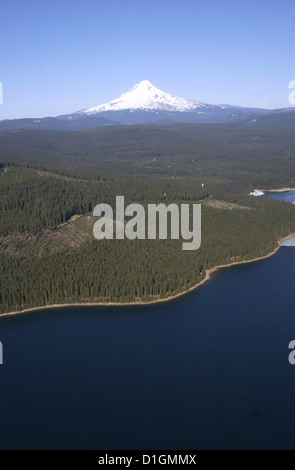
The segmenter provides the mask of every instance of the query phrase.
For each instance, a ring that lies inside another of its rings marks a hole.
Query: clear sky
[[[295,0],[289,0],[57,0],[0,0],[0,80],[3,85],[3,102],[0,106],[0,119],[10,118],[54,116],[101,104],[115,98],[142,80],[147,79],[160,89],[179,96],[213,104],[227,103],[244,106],[274,108],[291,106],[288,101],[290,80],[295,80]]]

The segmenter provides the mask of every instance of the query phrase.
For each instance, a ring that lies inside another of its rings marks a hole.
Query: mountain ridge
[[[159,125],[166,123],[210,123],[214,124],[247,121],[253,120],[260,116],[284,112],[293,112],[295,108],[287,108],[272,110],[257,108],[249,108],[224,104],[216,105],[203,103],[173,95],[156,88],[149,80],[143,80],[132,88],[115,99],[103,104],[64,115],[42,118],[28,118],[0,121],[0,130],[32,129],[49,130],[66,130],[73,131],[105,126],[120,125],[152,124]]]

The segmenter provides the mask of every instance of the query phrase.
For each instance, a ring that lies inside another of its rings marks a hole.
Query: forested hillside
[[[294,128],[295,124],[295,113],[286,113],[258,118],[255,122],[216,125],[178,124],[167,126],[115,126],[93,129],[81,132],[33,131],[18,131],[0,132],[0,163],[11,163],[38,168],[78,179],[104,180],[116,176],[137,176],[160,177],[167,176],[171,179],[188,178],[195,183],[202,182],[218,185],[224,190],[234,192],[246,191],[254,186],[269,188],[295,184],[295,158],[294,154],[295,142]]]
[[[98,129],[82,132],[21,131],[0,133],[0,253],[1,259],[0,282],[0,313],[59,303],[86,302],[122,302],[147,301],[168,297],[192,287],[204,277],[207,269],[217,265],[259,257],[272,251],[280,238],[295,231],[295,207],[290,204],[248,196],[248,191],[260,187],[295,186],[294,132],[287,126],[275,126],[271,123],[245,124],[233,125],[176,125],[159,128],[136,126]],[[202,241],[200,250],[186,252],[181,249],[181,241],[131,240],[95,240],[92,231],[95,220],[91,212],[96,204],[106,202],[115,207],[115,195],[124,195],[126,204],[138,201],[145,206],[149,203],[202,203]]]

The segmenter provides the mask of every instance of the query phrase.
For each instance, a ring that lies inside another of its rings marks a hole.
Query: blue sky
[[[295,78],[295,0],[151,0],[147,1],[135,0],[52,0],[48,2],[37,0],[2,0],[0,4],[0,80],[3,85],[3,103],[0,107],[0,119],[24,117],[39,117],[69,113],[87,107],[95,106],[115,98],[143,79],[148,79],[158,88],[173,94],[213,104],[225,103],[246,106],[273,108],[290,106],[288,83]]]

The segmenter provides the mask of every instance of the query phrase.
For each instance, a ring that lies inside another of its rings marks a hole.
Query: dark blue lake
[[[253,263],[220,270],[211,280],[189,294],[174,301],[150,306],[66,308],[0,318],[0,339],[3,344],[4,364],[0,366],[0,448],[5,449],[147,449],[295,449],[295,367],[288,363],[289,342],[295,338],[295,248],[283,247],[273,257]]]
[[[295,201],[295,192],[294,190],[290,190],[288,191],[276,192],[272,192],[266,193],[262,196],[260,197],[265,197],[267,198],[279,200],[287,202],[294,203]]]

